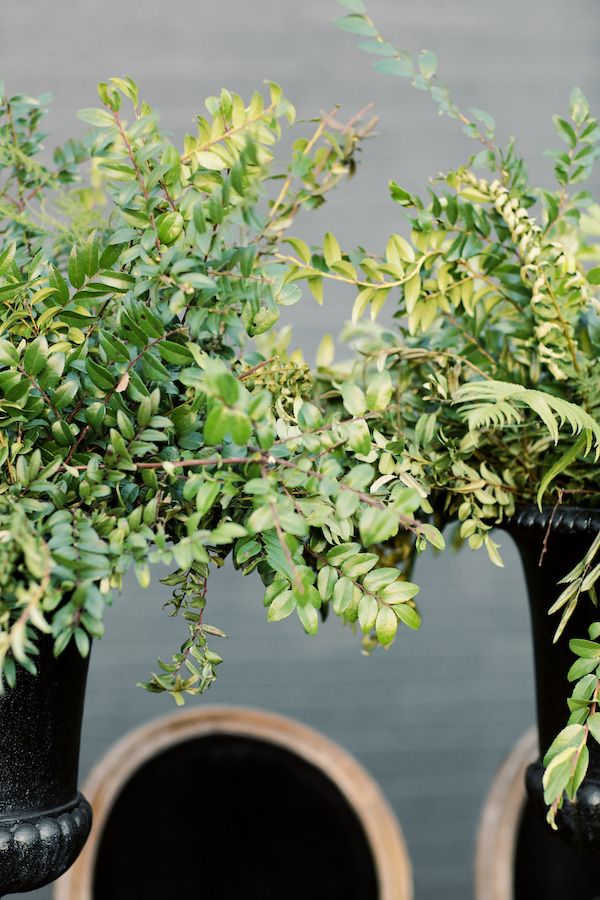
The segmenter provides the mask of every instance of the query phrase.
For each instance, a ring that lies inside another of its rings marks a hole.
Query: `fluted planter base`
[[[53,810],[30,816],[9,819],[0,817],[0,873],[1,897],[7,894],[28,892],[52,882],[70,867],[81,851],[90,832],[92,821],[91,806],[80,793],[74,803]]]
[[[0,897],[34,890],[55,880],[69,868],[82,850],[91,828],[92,810],[77,788],[80,737],[88,660],[81,657],[73,643],[58,657],[54,658],[52,637],[43,636],[38,643],[39,654],[35,657],[38,674],[34,676],[19,668],[15,685],[0,694]]]

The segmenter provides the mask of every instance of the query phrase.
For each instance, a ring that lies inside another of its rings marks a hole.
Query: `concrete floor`
[[[443,559],[427,556],[419,562],[424,624],[421,634],[403,634],[390,652],[362,659],[356,641],[336,622],[328,622],[317,639],[305,638],[296,623],[265,624],[257,583],[225,569],[211,581],[211,619],[230,634],[220,681],[201,702],[248,704],[290,714],[319,729],[354,753],[378,780],[401,819],[414,865],[418,900],[464,900],[472,895],[473,842],[480,805],[501,759],[533,718],[529,639],[523,580],[514,550],[507,545],[505,571],[494,570],[483,556],[468,553]],[[58,98],[48,125],[52,144],[82,127],[73,117],[78,108],[95,105],[95,82],[113,74],[129,74],[141,83],[143,92],[162,112],[165,124],[179,134],[189,127],[205,96],[225,85],[246,95],[268,78],[280,81],[304,118],[339,101],[348,115],[372,99],[381,118],[379,136],[367,146],[358,176],[296,232],[309,240],[319,240],[325,230],[333,230],[343,243],[379,248],[390,231],[402,229],[398,208],[387,199],[386,182],[392,177],[409,189],[421,189],[428,176],[462,162],[473,147],[452,122],[438,119],[429,101],[403,82],[375,74],[350,37],[330,24],[339,12],[333,0],[220,1],[94,0],[54,3],[43,0],[2,0],[0,7],[0,71],[11,90],[34,93],[51,88]],[[515,134],[536,179],[549,181],[552,169],[542,150],[555,144],[550,115],[566,110],[570,88],[577,83],[600,109],[600,73],[597,62],[600,15],[595,0],[510,0],[479,2],[472,0],[371,0],[369,8],[391,40],[414,51],[426,45],[437,52],[441,70],[461,104],[484,108],[495,115],[502,138]],[[83,742],[82,777],[115,739],[132,727],[171,708],[167,698],[147,695],[134,686],[154,665],[156,657],[181,641],[179,626],[160,611],[165,592],[156,583],[144,593],[131,582],[107,618],[108,636],[94,648]],[[330,293],[321,309],[310,298],[285,313],[310,356],[324,331],[338,332],[353,302],[349,295]],[[39,900],[50,898],[49,888],[31,895]]]

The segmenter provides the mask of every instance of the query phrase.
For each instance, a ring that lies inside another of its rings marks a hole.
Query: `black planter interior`
[[[130,778],[113,806],[100,839],[94,874],[93,900],[162,900],[166,897],[211,897],[227,900],[375,900],[379,897],[374,861],[364,830],[354,810],[335,784],[324,773],[290,751],[264,741],[236,735],[212,735],[183,742],[151,758]]]

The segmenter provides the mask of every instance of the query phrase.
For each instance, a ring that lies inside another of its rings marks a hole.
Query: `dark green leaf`
[[[88,374],[93,383],[99,388],[104,391],[108,391],[113,389],[115,385],[115,380],[110,370],[103,366],[98,364],[88,357],[85,361],[85,367]]]

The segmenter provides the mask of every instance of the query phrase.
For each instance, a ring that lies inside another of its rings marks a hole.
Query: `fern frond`
[[[473,431],[484,428],[502,428],[512,424],[519,424],[522,418],[521,412],[507,401],[500,401],[496,403],[479,403],[469,404],[463,411],[466,415],[469,429]]]
[[[457,405],[467,404],[461,414],[472,428],[483,427],[505,427],[519,421],[517,410],[525,407],[531,410],[542,420],[554,442],[558,443],[560,430],[566,423],[570,426],[572,434],[577,435],[587,431],[596,449],[596,460],[600,455],[600,425],[586,410],[564,399],[540,390],[528,389],[514,383],[492,380],[470,382],[464,385],[454,394],[453,401]],[[515,412],[511,415],[507,411],[507,406]]]

